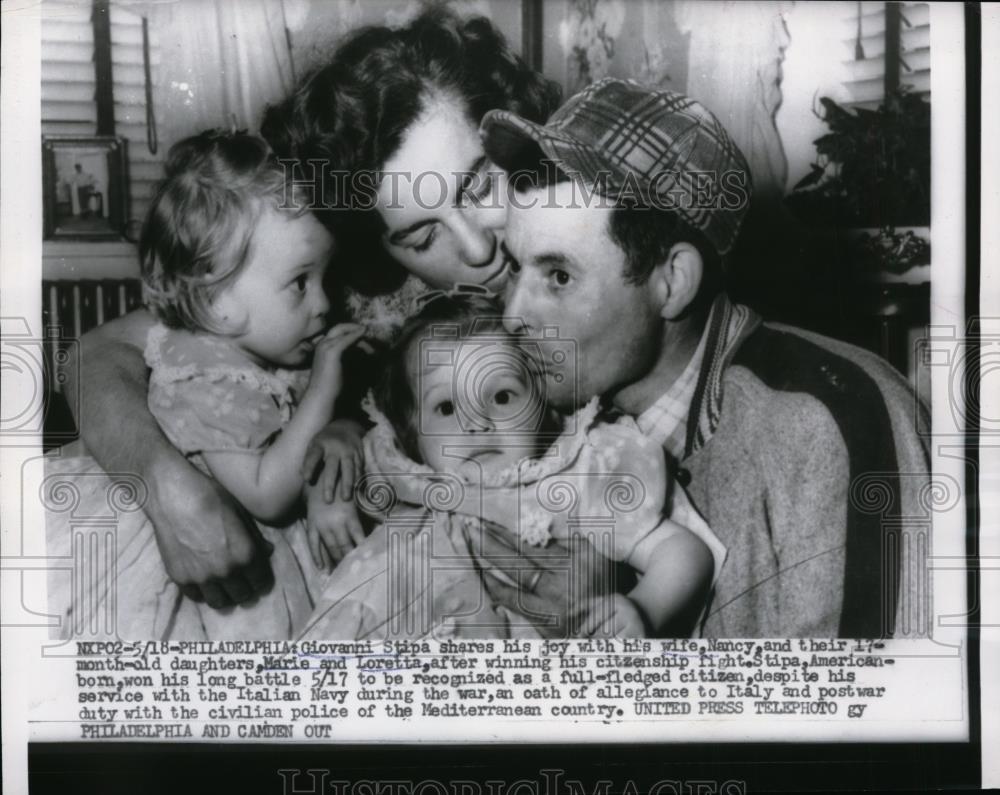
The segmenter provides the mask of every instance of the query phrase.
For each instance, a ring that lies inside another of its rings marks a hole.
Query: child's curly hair
[[[157,318],[170,327],[223,334],[232,332],[222,328],[210,308],[215,295],[239,273],[248,259],[257,218],[268,205],[278,210],[291,195],[283,169],[263,139],[244,133],[210,130],[180,141],[171,148],[165,168],[165,178],[158,184],[141,232],[139,248],[145,303]]]
[[[414,461],[422,462],[419,444],[418,402],[412,382],[410,365],[413,347],[435,326],[447,327],[447,338],[459,341],[478,336],[486,336],[507,339],[514,345],[517,338],[506,330],[503,323],[503,310],[496,298],[470,293],[440,293],[432,298],[406,323],[386,357],[382,378],[374,391],[375,404],[392,424],[402,451]],[[542,417],[540,433],[557,433],[561,424],[555,413],[546,411]],[[526,373],[537,380],[543,378],[539,366],[526,352],[522,352]]]

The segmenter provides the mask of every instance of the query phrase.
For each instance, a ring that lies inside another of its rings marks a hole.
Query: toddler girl
[[[587,537],[605,556],[629,564],[641,577],[629,594],[616,594],[591,607],[587,634],[656,635],[680,616],[699,614],[724,557],[725,551],[680,490],[668,482],[662,448],[642,436],[631,420],[599,421],[596,400],[566,420],[562,433],[552,435],[552,417],[545,404],[538,358],[504,331],[498,305],[490,298],[454,292],[435,295],[407,325],[390,354],[383,384],[369,410],[375,426],[365,438],[366,477],[359,486],[359,502],[383,521],[373,534],[346,557],[329,581],[305,636],[315,638],[528,636],[536,632],[530,621],[490,602],[475,555],[483,521],[513,530],[523,543],[543,545],[551,538]]]
[[[201,470],[217,480],[254,518],[269,525],[284,524],[293,518],[304,490],[300,467],[311,438],[330,422],[343,379],[341,355],[363,335],[362,326],[344,324],[327,331],[328,302],[322,280],[334,246],[331,236],[310,212],[281,209],[289,194],[282,170],[262,139],[240,133],[205,132],[172,148],[165,179],[154,196],[139,245],[146,304],[158,321],[149,332],[144,358],[150,367],[149,406],[167,438]],[[128,555],[118,565],[119,628],[142,637],[287,638],[307,620],[312,604],[304,528],[300,522],[280,532],[264,524],[260,531],[275,548],[271,560],[276,586],[250,606],[220,612],[185,600],[165,572],[147,520],[139,518],[118,527],[118,547]],[[326,460],[327,473],[352,469],[361,449],[359,432],[356,452],[346,448],[345,461]],[[311,544],[315,561],[324,563],[317,534]]]

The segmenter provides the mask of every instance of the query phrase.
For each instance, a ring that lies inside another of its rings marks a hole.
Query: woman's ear
[[[695,246],[686,242],[679,242],[672,246],[666,259],[652,271],[650,282],[654,295],[660,307],[659,315],[666,320],[675,320],[685,311],[697,295],[703,276],[703,263],[701,255]]]

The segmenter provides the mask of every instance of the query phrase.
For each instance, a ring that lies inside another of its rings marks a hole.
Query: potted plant
[[[798,182],[787,199],[790,208],[802,221],[815,226],[867,229],[854,237],[851,258],[869,273],[873,270],[897,274],[930,262],[930,245],[920,233],[930,222],[930,105],[918,95],[901,88],[889,94],[876,110],[845,108],[826,96],[820,99],[829,132],[814,141],[818,155],[808,175]]]

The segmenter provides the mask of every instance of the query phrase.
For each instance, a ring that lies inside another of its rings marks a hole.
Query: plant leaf
[[[829,97],[821,97],[820,102],[823,106],[826,112],[825,119],[829,124],[839,120],[849,120],[853,119],[853,115]]]
[[[825,173],[825,169],[815,164],[812,164],[810,173],[804,177],[794,185],[793,190],[799,190],[818,183]]]

